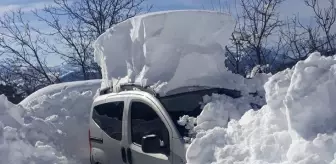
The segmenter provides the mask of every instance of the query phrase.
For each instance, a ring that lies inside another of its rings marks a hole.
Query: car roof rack
[[[143,91],[151,94],[155,96],[159,95],[149,86],[144,86],[137,84],[124,84],[120,86],[120,91],[124,91],[137,90]]]
[[[111,87],[105,87],[107,88],[99,89],[99,95],[104,95],[110,93],[114,92],[113,91],[113,88]]]
[[[238,90],[224,88],[218,87],[200,86],[187,86],[183,87],[177,88],[167,92],[163,97],[167,97],[179,95],[183,94],[187,92],[192,92],[207,91],[211,90],[215,91],[212,93],[216,93],[222,95],[226,95],[233,98],[238,98],[242,96],[241,93],[241,91],[236,91]]]
[[[241,93],[240,91],[223,88],[214,87],[200,86],[191,86],[183,87],[172,90],[168,92],[164,95],[159,95],[156,91],[155,93],[154,89],[149,86],[144,86],[137,84],[132,83],[129,83],[125,84],[121,84],[115,92],[113,88],[114,87],[107,87],[103,89],[100,89],[100,95],[104,95],[110,93],[117,93],[123,91],[127,91],[138,90],[146,92],[156,97],[167,97],[174,96],[188,92],[195,92],[205,90],[215,90],[214,94],[215,93],[220,94],[224,94],[233,98],[237,98],[241,97]]]
[[[153,89],[148,86],[144,86],[137,84],[131,83],[127,83],[129,84],[122,84],[119,86],[117,91],[115,92],[127,91],[138,90],[146,92],[151,94],[155,96],[159,96],[158,95]],[[113,93],[114,91],[113,87],[107,87],[103,89],[100,89],[100,95],[104,95],[109,93]]]

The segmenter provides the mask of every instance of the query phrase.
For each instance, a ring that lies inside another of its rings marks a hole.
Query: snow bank
[[[145,85],[154,85],[161,86],[160,91],[164,92],[173,89],[184,86],[202,85],[207,86],[217,86],[233,89],[240,88],[240,85],[244,85],[243,78],[228,71],[224,64],[226,58],[224,54],[225,51],[224,46],[229,43],[229,39],[234,29],[235,22],[231,16],[226,14],[215,12],[190,10],[185,11],[172,11],[151,13],[134,17],[119,24],[108,30],[98,38],[94,45],[95,51],[95,59],[102,68],[103,80],[102,87],[111,86],[111,80],[120,78],[116,83],[130,82]]]
[[[69,160],[55,149],[54,145],[49,144],[41,141],[36,142],[32,142],[31,138],[27,137],[25,132],[28,128],[29,130],[28,126],[18,127],[17,123],[14,123],[13,120],[9,120],[10,116],[8,113],[11,108],[15,106],[8,101],[5,96],[1,95],[0,98],[1,113],[0,128],[0,159],[1,163],[5,164],[19,164],[34,163],[38,164],[51,163],[71,163],[71,160]],[[30,129],[32,133],[38,133],[38,129]],[[16,128],[12,127],[13,123]],[[6,117],[8,119],[2,119]]]
[[[323,57],[318,53],[313,53],[307,60],[299,62],[292,70],[287,70],[278,73],[271,77],[265,85],[266,97],[267,104],[257,111],[249,110],[243,115],[241,119],[232,120],[227,124],[224,120],[230,116],[235,116],[237,111],[235,106],[227,105],[224,103],[218,103],[217,100],[209,102],[200,116],[196,126],[197,134],[187,151],[187,161],[191,164],[223,163],[238,164],[248,163],[259,164],[332,164],[336,163],[336,126],[335,122],[336,114],[336,102],[333,100],[336,93],[336,56],[332,57]],[[208,121],[214,121],[210,125],[204,126]]]
[[[256,95],[250,94],[243,95],[239,98],[233,98],[226,95],[222,95],[214,94],[210,96],[209,95],[203,96],[203,102],[202,111],[200,115],[196,118],[188,116],[184,116],[178,121],[179,125],[183,126],[189,131],[189,135],[184,138],[187,144],[194,140],[197,135],[211,129],[218,127],[226,127],[230,120],[239,120],[248,110],[253,109],[258,109],[265,104],[263,96]]]
[[[0,122],[2,122],[0,128],[0,153],[1,163],[19,164],[34,162],[38,164],[53,163],[88,163],[89,159],[88,137],[87,139],[88,127],[89,113],[95,92],[100,86],[100,80],[90,80],[92,81],[65,83],[63,84],[52,85],[42,89],[33,94],[16,106],[10,103],[3,97],[0,102]],[[12,116],[13,119],[5,120],[2,116]]]

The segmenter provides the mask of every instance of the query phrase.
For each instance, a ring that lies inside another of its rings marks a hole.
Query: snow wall
[[[74,82],[51,85],[39,90],[28,97],[18,105],[14,105],[7,100],[5,96],[0,96],[0,164],[25,164],[29,163],[40,164],[52,163],[63,164],[80,164],[89,163],[89,146],[88,139],[89,117],[90,109],[94,95],[101,84],[101,80],[84,81]]]
[[[241,101],[228,99],[224,96],[215,95],[205,98],[207,103],[204,107],[203,112],[195,119],[188,119],[197,122],[197,126],[190,129],[197,133],[187,151],[187,160],[189,164],[290,164],[336,164],[336,103],[335,99],[336,95],[336,56],[330,57],[323,57],[318,53],[313,53],[304,61],[298,62],[294,68],[285,70],[272,76],[264,86],[266,94],[266,100],[267,104],[257,111],[249,110],[243,115],[241,119],[237,118],[237,108]],[[228,117],[233,118],[230,122],[225,121]]]
[[[113,85],[124,83],[135,83],[148,86],[153,85],[162,93],[183,86],[191,86],[198,85],[222,87],[233,89],[237,88],[242,81],[242,77],[235,75],[228,71],[225,65],[225,45],[229,44],[229,39],[234,29],[235,23],[234,19],[230,15],[209,11],[184,10],[180,11],[174,11],[158,12],[137,16],[120,23],[109,29],[97,39],[94,45],[94,49],[95,59],[101,67],[103,76],[102,88]]]

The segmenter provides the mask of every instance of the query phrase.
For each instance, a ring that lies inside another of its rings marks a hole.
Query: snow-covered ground
[[[307,60],[299,62],[292,70],[286,70],[273,75],[264,86],[266,93],[266,100],[267,104],[257,111],[249,110],[243,115],[241,119],[237,119],[236,113],[231,110],[237,111],[235,105],[225,105],[229,102],[222,102],[220,103],[216,100],[209,103],[204,107],[204,111],[197,119],[197,126],[193,128],[197,133],[196,137],[193,141],[188,150],[187,155],[188,163],[193,164],[208,164],[212,163],[231,164],[243,164],[247,163],[262,164],[336,164],[336,126],[335,122],[336,116],[336,103],[334,99],[336,95],[336,56],[332,57],[323,57],[318,53],[313,53]],[[234,118],[229,123],[217,118]],[[203,126],[210,121],[212,126]]]
[[[336,164],[335,154],[336,150],[336,127],[334,122],[336,115],[334,98],[336,93],[336,57],[321,57],[318,53],[314,53],[307,60],[300,62],[291,70],[286,70],[271,76],[264,86],[266,93],[266,104],[259,110],[249,110],[249,103],[261,99],[245,96],[239,99],[232,99],[223,95],[212,95],[204,97],[204,109],[200,116],[193,119],[186,117],[180,120],[180,124],[193,123],[188,126],[196,135],[189,146],[187,158],[189,164],[226,163],[241,164],[245,163],[268,164]],[[94,81],[69,83],[48,87],[39,91],[17,106],[8,102],[4,96],[0,96],[0,123],[0,153],[1,163],[21,164],[33,161],[39,164],[50,163],[84,163],[88,161],[87,125],[89,109],[94,93],[100,86],[100,80],[92,80]],[[13,115],[15,119],[8,117]],[[20,119],[17,123],[18,115]]]
[[[38,91],[28,97],[18,105],[13,105],[3,96],[0,97],[0,164],[24,164],[33,162],[37,164],[56,163],[89,163],[88,128],[89,113],[94,94],[101,84],[101,80],[93,80],[89,81],[75,82],[58,84],[49,86]]]

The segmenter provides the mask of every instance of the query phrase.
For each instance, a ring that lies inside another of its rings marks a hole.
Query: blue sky
[[[206,9],[211,8],[212,4],[218,3],[218,0],[147,0],[147,3],[155,5],[152,11],[172,10],[177,9]],[[16,9],[20,8],[24,11],[29,11],[33,9],[42,9],[46,5],[51,4],[54,0],[0,0],[0,16],[5,12]],[[295,14],[299,14],[301,19],[308,24],[310,22],[312,14],[311,10],[304,5],[304,0],[286,0],[283,4],[279,9],[282,18],[290,17]],[[40,22],[35,19],[30,13],[26,15],[30,22],[36,26],[41,29],[48,28]],[[235,0],[221,0],[224,1],[223,5],[233,5]],[[53,65],[58,64],[60,60],[55,60],[54,58],[49,60],[54,62],[49,64]],[[319,0],[319,3],[321,3],[321,6],[325,5],[328,0]]]
[[[218,0],[147,0],[148,3],[154,5],[153,11],[169,10],[174,9],[200,9],[207,8],[211,7],[211,3],[217,4]],[[24,11],[28,11],[35,8],[40,9],[44,7],[44,5],[51,4],[53,0],[0,0],[0,14],[1,14],[7,11],[19,8],[23,8]],[[304,5],[303,0],[286,0],[284,4],[280,8],[280,13],[285,17],[298,13],[305,18],[309,18],[312,14],[310,10]],[[232,5],[235,0],[222,0],[225,4]],[[328,0],[319,0],[319,4],[320,3],[325,5]]]

